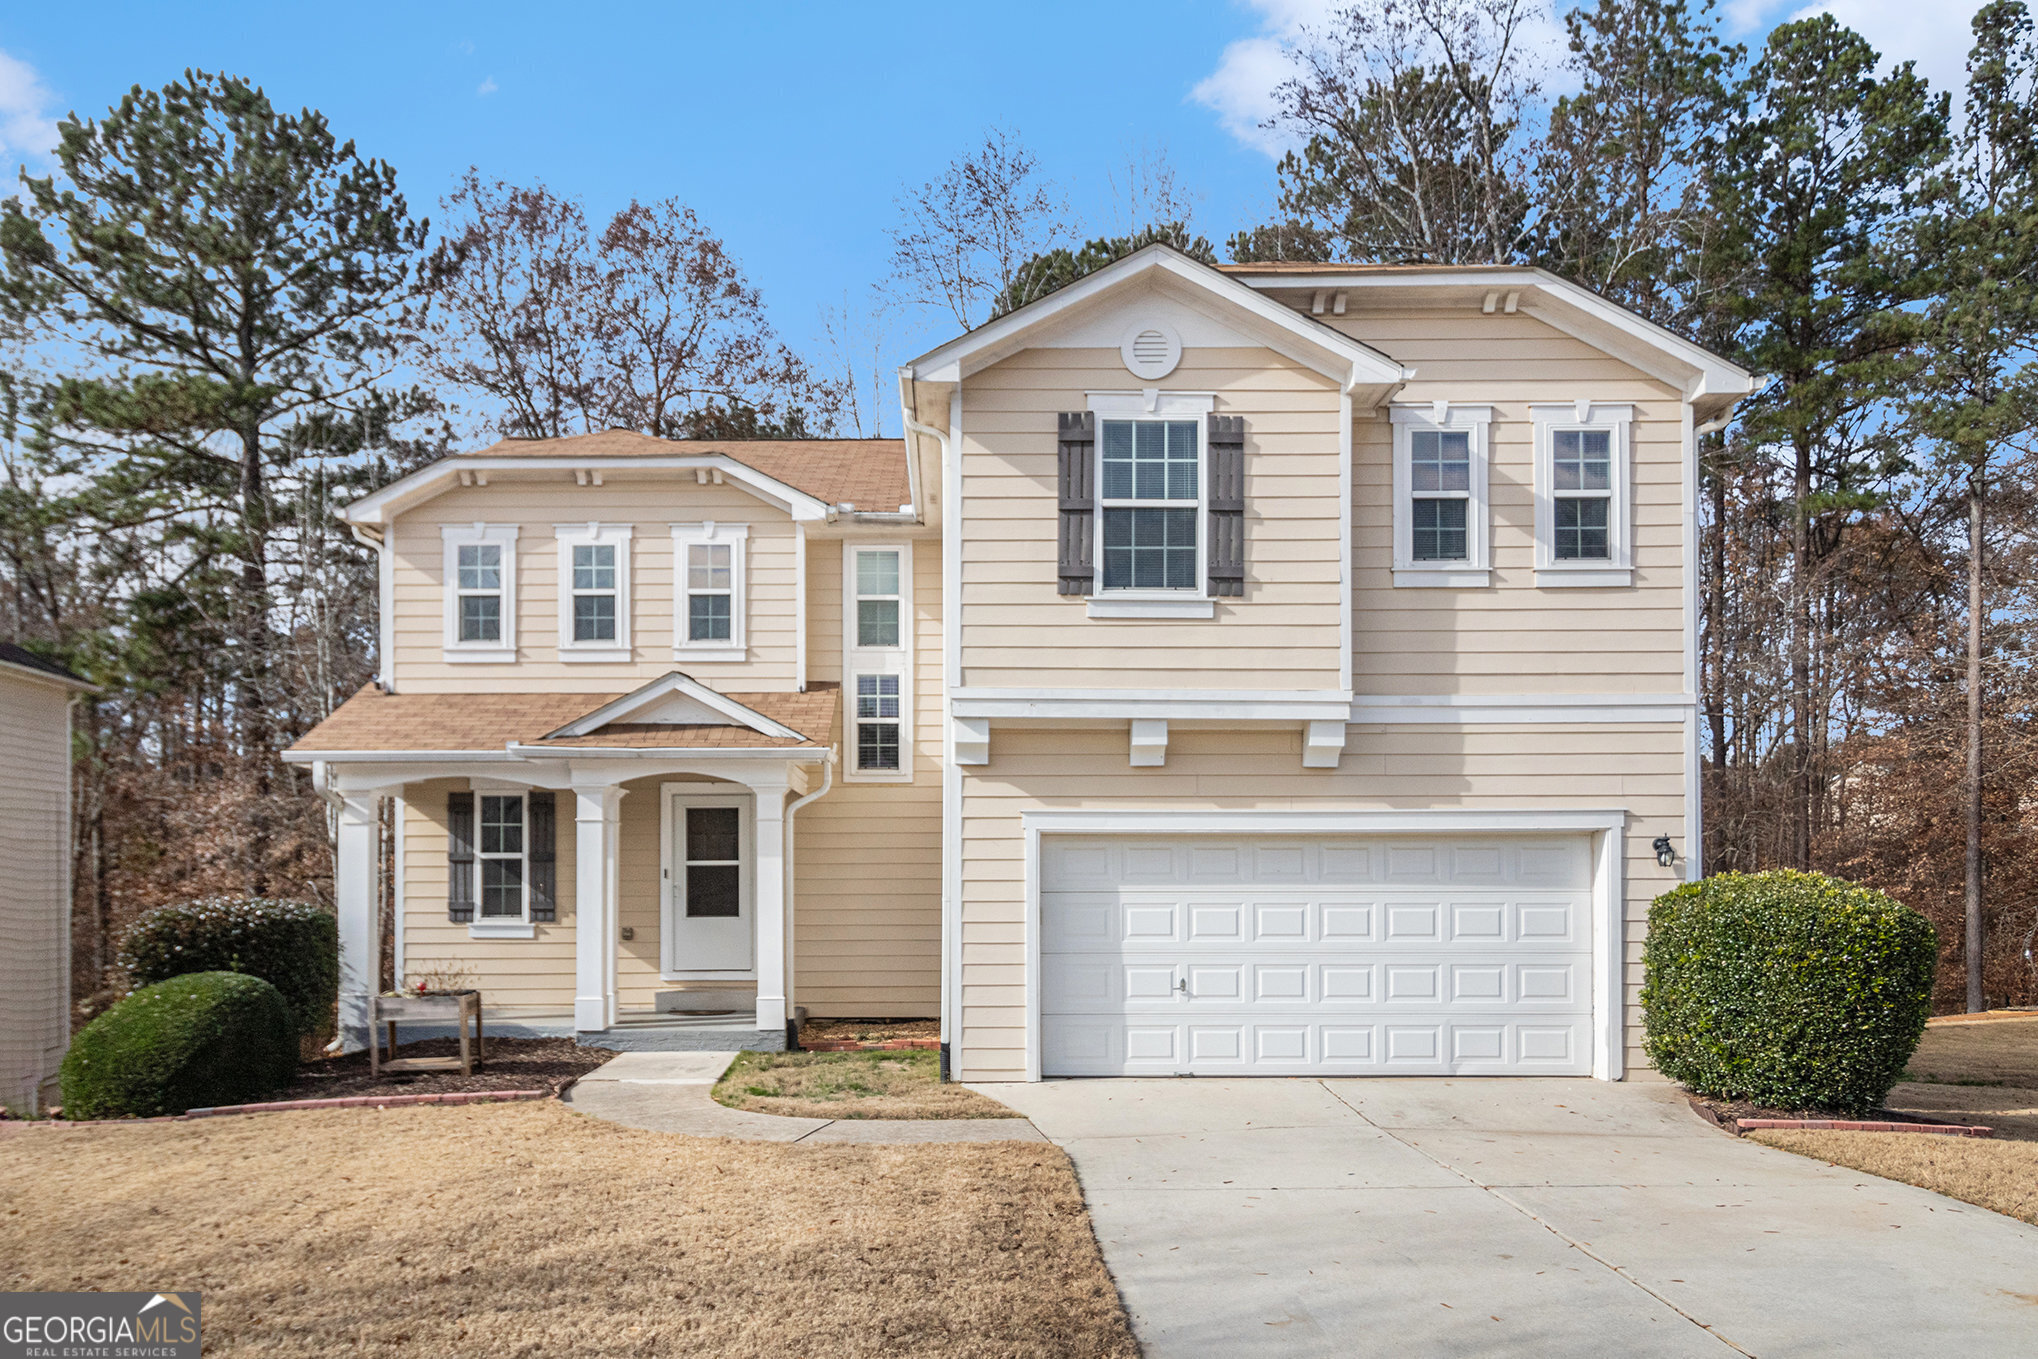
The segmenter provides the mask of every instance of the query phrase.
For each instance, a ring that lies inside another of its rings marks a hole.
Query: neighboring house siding
[[[1294,731],[1185,731],[1171,734],[1165,768],[1129,768],[1125,731],[994,727],[989,765],[964,770],[961,855],[962,911],[959,1077],[968,1080],[1024,1079],[1026,1032],[1025,871],[1021,816],[1032,809],[1393,810],[1425,808],[1626,810],[1626,1047],[1629,1066],[1645,1066],[1639,1018],[1640,944],[1650,901],[1679,881],[1679,870],[1658,867],[1648,846],[1657,833],[1684,834],[1683,731],[1679,725],[1352,726],[1340,769],[1316,771],[1300,767],[1301,737]]]
[[[938,538],[916,537],[914,541],[914,780],[910,783],[860,783],[846,778],[840,765],[831,792],[798,812],[795,824],[796,874],[794,954],[795,1002],[817,1017],[907,1018],[936,1016],[940,1004],[942,673],[941,551]],[[815,603],[809,641],[812,680],[841,680],[841,578],[843,551],[841,540],[815,540],[810,546],[810,591]],[[843,713],[837,727],[844,763],[856,758],[851,714]]]
[[[963,385],[961,519],[947,528],[962,539],[962,684],[977,688],[1252,689],[1334,690],[1340,687],[1341,532],[1339,394],[1334,383],[1268,349],[1187,348],[1178,368],[1158,383],[1143,382],[1128,372],[1118,350],[1040,348],[1025,351],[968,378]],[[1149,386],[1172,392],[1215,392],[1218,413],[1243,416],[1246,426],[1246,584],[1243,598],[1218,600],[1210,620],[1088,619],[1084,598],[1057,594],[1057,413],[1087,409],[1089,391],[1125,391]]]
[[[21,1112],[37,1108],[39,1087],[58,1069],[69,1039],[69,903],[68,899],[69,691],[58,685],[0,672],[0,769],[0,861],[6,865],[5,888],[0,890],[0,1104]]]
[[[557,484],[502,476],[488,486],[455,488],[398,517],[395,524],[393,656],[398,689],[407,692],[520,691],[623,692],[678,669],[722,690],[785,691],[795,689],[796,611],[796,535],[788,514],[733,485],[701,485],[671,473],[654,480],[611,480],[603,487],[577,487],[563,471]],[[591,522],[632,524],[630,585],[633,659],[626,663],[561,661],[558,644],[558,554],[555,525]],[[444,659],[444,553],[441,528],[476,524],[518,526],[516,663],[447,663]],[[741,662],[674,659],[674,558],[671,524],[707,521],[748,525],[745,602],[748,660]]]
[[[1392,430],[1384,417],[1355,422],[1353,686],[1358,694],[1678,693],[1684,689],[1682,404],[1676,391],[1528,315],[1428,309],[1368,311],[1325,319],[1416,371],[1397,401],[1493,405],[1490,478],[1493,585],[1480,589],[1397,588],[1393,583]],[[1633,519],[1636,568],[1632,587],[1538,589],[1534,579],[1534,473],[1531,404],[1581,401],[1633,404]]]

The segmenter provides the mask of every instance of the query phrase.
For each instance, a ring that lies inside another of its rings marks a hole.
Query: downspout
[[[788,804],[783,813],[785,843],[784,864],[785,880],[783,892],[787,926],[785,933],[785,955],[787,1006],[787,1051],[795,1050],[799,1017],[796,1001],[796,919],[795,908],[796,882],[795,815],[800,809],[826,795],[832,789],[832,777],[835,760],[832,750],[823,761],[823,778],[819,787]]]
[[[331,809],[333,815],[338,816],[343,801],[338,793],[331,785],[329,763],[318,759],[311,765],[311,781],[314,794]],[[343,1024],[334,1039],[321,1050],[324,1056],[332,1057],[341,1055],[344,1051],[345,1033]]]
[[[943,558],[943,675],[941,687],[942,761],[942,828],[941,845],[939,1077],[943,1082],[951,1079],[952,1024],[960,1012],[955,1000],[959,973],[954,960],[960,949],[960,903],[956,887],[957,873],[951,857],[959,853],[959,836],[950,833],[960,822],[960,775],[954,759],[950,692],[956,682],[955,658],[959,655],[956,604],[951,597],[948,563],[952,546],[949,540],[956,527],[950,518],[955,488],[945,483],[952,451],[953,423],[948,433],[919,422],[913,414],[911,369],[901,369],[901,415],[906,432],[937,441],[944,477],[941,534]]]

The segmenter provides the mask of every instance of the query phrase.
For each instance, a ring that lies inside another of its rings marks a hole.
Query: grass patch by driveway
[[[545,1103],[265,1114],[179,1123],[0,1128],[0,1290],[202,1289],[208,1356],[442,1355],[933,1356],[1133,1359],[1137,1355],[1066,1157],[1045,1143],[809,1147],[676,1137],[600,1122]]]
[[[1944,1121],[1989,1125],[1996,1130],[1993,1139],[1968,1139],[1929,1135],[1775,1130],[1750,1134],[1752,1140],[1938,1192],[2038,1225],[2038,1016],[2028,1019],[1929,1025],[1904,1075],[1886,1101],[1888,1108]]]
[[[765,1114],[838,1119],[914,1119],[1013,1118],[1021,1116],[1008,1107],[956,1084],[939,1081],[939,1054],[931,1051],[855,1051],[824,1053],[741,1053],[713,1090],[715,1099],[728,1107]]]

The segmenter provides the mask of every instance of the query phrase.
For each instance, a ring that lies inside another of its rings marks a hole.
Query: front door
[[[750,809],[748,797],[667,789],[664,801],[662,888],[663,892],[661,966],[667,979],[732,979],[754,976],[753,875]]]

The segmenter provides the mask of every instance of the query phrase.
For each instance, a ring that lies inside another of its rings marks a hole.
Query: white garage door
[[[1590,841],[1577,837],[1060,837],[1043,838],[1040,952],[1044,1075],[1589,1074],[1591,1061]]]

